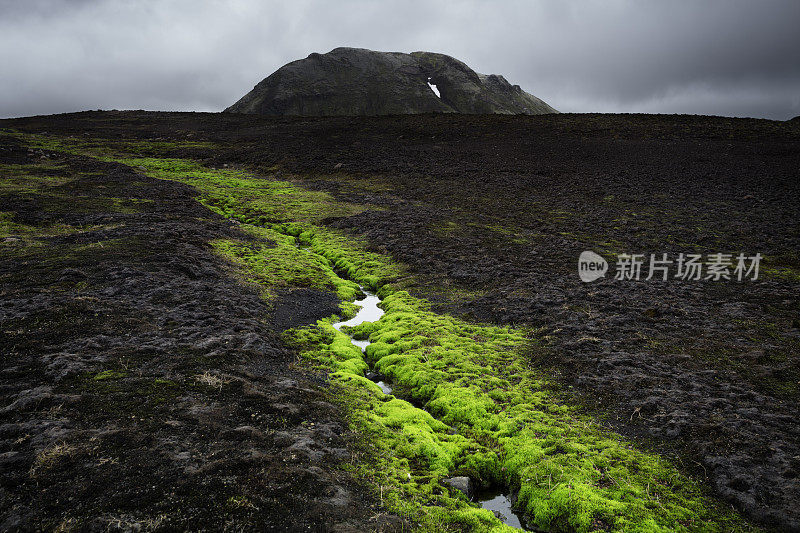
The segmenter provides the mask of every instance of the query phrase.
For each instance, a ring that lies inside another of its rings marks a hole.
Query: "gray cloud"
[[[800,39],[795,25],[800,18],[800,2],[793,0],[714,0],[628,1],[624,0],[460,1],[297,0],[283,3],[253,0],[203,1],[0,0],[0,116],[7,117],[101,108],[218,111],[234,102],[265,76],[289,61],[343,45],[397,51],[428,50],[452,54],[480,72],[501,74],[563,111],[693,113],[785,119],[800,114]]]

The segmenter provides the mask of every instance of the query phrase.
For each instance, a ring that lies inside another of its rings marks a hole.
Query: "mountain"
[[[558,112],[540,99],[509,83],[503,76],[479,74],[457,59],[443,54],[427,52],[404,53],[375,51],[356,48],[337,48],[326,54],[311,53],[308,57],[285,65],[263,80],[225,112],[271,115],[303,115],[307,116],[412,114],[433,112],[454,113],[544,114]]]

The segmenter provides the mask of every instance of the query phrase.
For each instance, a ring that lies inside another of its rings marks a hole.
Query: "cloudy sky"
[[[289,61],[342,46],[406,52],[425,50],[450,54],[480,72],[500,74],[564,112],[696,113],[787,119],[800,114],[800,0],[509,0],[459,1],[295,0],[284,2],[249,0],[0,0],[0,118],[93,109],[131,109],[220,111],[237,100],[263,78]]]

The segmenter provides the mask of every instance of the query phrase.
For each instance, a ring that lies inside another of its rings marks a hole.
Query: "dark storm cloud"
[[[256,1],[202,1],[0,0],[0,117],[101,108],[218,111],[234,102],[258,81],[287,62],[342,45],[394,51],[430,50],[451,54],[481,72],[501,74],[563,111],[652,112],[681,112],[784,119],[800,114],[800,39],[795,25],[800,18],[800,2],[792,0],[534,1],[322,1],[298,0],[283,3]]]

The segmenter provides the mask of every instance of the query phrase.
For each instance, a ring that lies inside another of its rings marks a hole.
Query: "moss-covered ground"
[[[740,517],[708,496],[708,491],[665,460],[606,430],[558,399],[526,357],[532,345],[543,348],[535,330],[474,324],[432,311],[428,303],[404,290],[412,282],[405,268],[386,255],[370,251],[367,243],[323,226],[322,219],[358,214],[364,207],[334,200],[328,193],[306,190],[290,180],[258,177],[239,169],[211,169],[189,160],[156,157],[159,147],[92,141],[77,142],[27,136],[30,146],[90,156],[131,166],[150,176],[184,183],[196,189],[199,201],[218,214],[236,221],[257,240],[213,240],[214,251],[229,259],[243,278],[261,286],[267,299],[282,288],[309,287],[332,290],[343,300],[342,315],[351,315],[360,285],[379,291],[385,315],[376,323],[367,323],[343,333],[331,327],[335,317],[284,334],[309,365],[331,372],[338,402],[347,409],[351,425],[360,435],[364,459],[349,466],[360,477],[370,482],[388,510],[413,520],[423,530],[501,531],[507,529],[494,515],[440,484],[443,477],[468,474],[481,486],[503,485],[519,495],[516,506],[533,527],[556,531],[734,531],[751,529]],[[395,394],[387,396],[363,375],[371,366],[392,379]],[[94,375],[93,382],[110,382],[124,374],[110,370]],[[350,343],[349,334],[372,341],[364,354]],[[20,188],[31,178],[18,168]],[[0,228],[15,224],[0,217]]]

